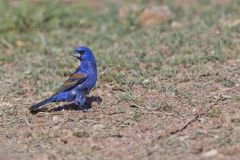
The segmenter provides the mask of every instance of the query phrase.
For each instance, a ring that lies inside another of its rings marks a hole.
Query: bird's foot
[[[102,98],[99,96],[90,96],[92,97],[87,97],[87,102],[86,103],[90,106],[92,106],[92,104],[97,103],[97,105],[100,105],[102,101]]]
[[[90,107],[92,106],[90,106],[85,103],[86,104],[80,104],[77,100],[77,103],[75,100],[76,107],[77,105],[77,110],[80,111],[87,112],[91,112],[94,110]]]
[[[101,104],[102,100],[102,98],[100,97],[96,97],[96,99],[95,99],[99,106]]]

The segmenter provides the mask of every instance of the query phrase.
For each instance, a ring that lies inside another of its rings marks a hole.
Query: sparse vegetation
[[[52,1],[40,1],[34,0],[18,1],[12,0],[8,1],[0,0],[0,113],[0,159],[160,159],[199,159],[203,158],[224,159],[238,159],[240,151],[239,142],[240,132],[239,128],[240,76],[240,36],[239,1],[209,0],[196,1],[192,0],[172,1],[119,1],[106,0],[99,2],[95,0],[83,1],[70,0]],[[93,112],[85,113],[69,109],[61,110],[51,110],[62,104],[51,105],[45,110],[36,114],[29,113],[28,106],[52,94],[75,68],[78,62],[70,56],[72,49],[80,44],[85,44],[92,49],[97,58],[99,79],[96,87],[90,95],[99,96],[103,99],[102,104],[92,103]],[[161,15],[157,15],[158,23],[151,22],[151,26],[144,24],[144,17],[142,13],[148,14],[150,9],[157,10],[154,6],[162,6],[171,13],[164,14],[161,22]],[[216,99],[220,99],[217,104],[205,113],[198,116],[196,120],[179,132],[175,132],[187,123],[196,115],[213,103]],[[198,148],[194,150],[194,143],[200,144]],[[213,150],[212,157],[207,153]]]

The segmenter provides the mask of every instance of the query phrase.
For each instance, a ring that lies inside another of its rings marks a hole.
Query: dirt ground
[[[21,160],[36,159],[60,160],[75,159],[160,159],[184,159],[189,160],[194,159],[205,160],[209,159],[226,160],[240,160],[240,72],[239,39],[240,35],[239,24],[231,23],[235,29],[221,27],[222,21],[217,24],[209,24],[203,31],[193,30],[191,25],[185,23],[185,19],[181,19],[173,26],[185,25],[189,30],[180,29],[176,31],[168,28],[174,24],[168,21],[163,22],[167,29],[151,29],[145,33],[145,29],[131,30],[138,25],[130,26],[130,33],[126,33],[125,38],[115,34],[115,30],[109,32],[105,39],[96,39],[94,24],[90,29],[82,32],[86,34],[81,41],[92,45],[98,61],[99,77],[96,88],[91,92],[89,96],[99,96],[103,101],[99,104],[94,101],[91,105],[91,112],[84,112],[65,104],[50,104],[47,109],[34,114],[29,112],[28,107],[33,104],[49,96],[59,87],[60,81],[64,81],[77,64],[71,57],[64,58],[73,45],[79,42],[79,37],[73,37],[79,30],[64,31],[60,26],[61,35],[56,31],[32,32],[25,35],[25,31],[12,39],[9,35],[15,35],[19,31],[14,31],[6,34],[2,33],[0,64],[0,160],[8,160],[17,159]],[[208,55],[214,42],[222,38],[228,39],[231,43],[225,43],[220,47],[212,49],[224,53],[213,58]],[[198,8],[192,9],[181,7],[187,16],[191,14],[190,10],[197,14]],[[86,21],[82,22],[78,25],[88,28],[93,24],[86,17]],[[192,35],[179,40],[176,36],[172,41],[171,36],[175,36],[179,33]],[[194,57],[195,51],[202,50],[208,53],[202,57]],[[145,35],[149,36],[153,40],[146,41],[138,38]],[[167,55],[162,57],[156,63],[155,58],[162,53]],[[193,58],[186,62],[182,58],[186,55]],[[163,39],[155,41],[155,34],[159,34]],[[204,4],[200,13],[207,10],[208,5]],[[43,37],[48,37],[46,42],[49,47],[44,46]],[[189,2],[173,1],[178,5]],[[115,22],[112,20],[107,27],[111,28]],[[224,5],[230,2],[225,1],[220,4],[225,10]],[[170,6],[171,14],[178,14]],[[202,20],[196,19],[197,25],[202,24]],[[238,12],[229,15],[233,17],[240,14]],[[121,61],[125,60],[133,64],[126,64]],[[98,37],[104,37],[103,33],[99,33]],[[227,56],[222,60],[221,55]],[[209,15],[216,15],[212,11]],[[163,41],[165,46],[159,45]],[[19,55],[14,55],[16,50]],[[149,42],[153,45],[144,44]],[[106,59],[105,55],[111,57]],[[214,31],[214,36],[210,35]],[[192,46],[187,45],[191,42]],[[137,73],[141,72],[141,76]]]
[[[213,159],[238,159],[240,155],[240,147],[239,143],[240,135],[239,120],[239,97],[235,96],[240,93],[239,83],[229,87],[225,87],[220,83],[213,81],[214,75],[202,77],[200,80],[185,81],[184,76],[188,70],[182,70],[170,82],[159,76],[154,77],[158,85],[167,84],[174,86],[174,89],[165,88],[148,90],[138,86],[134,86],[131,91],[134,96],[134,100],[130,102],[119,102],[117,95],[124,91],[114,84],[103,83],[90,94],[100,96],[103,100],[101,104],[93,103],[92,108],[93,112],[85,112],[73,110],[69,110],[42,112],[35,114],[28,113],[27,105],[32,98],[31,93],[13,98],[11,102],[4,102],[4,97],[1,104],[7,107],[1,111],[1,159],[102,159]],[[208,64],[209,71],[223,75],[239,81],[240,76],[239,72],[240,64],[239,60],[232,60],[223,64]],[[187,124],[196,114],[200,114],[195,120],[180,131],[176,131]]]

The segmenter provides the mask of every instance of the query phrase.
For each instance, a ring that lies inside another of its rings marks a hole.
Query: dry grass
[[[196,1],[191,3],[187,1],[140,2],[134,3],[135,8],[129,11],[124,23],[119,22],[118,15],[119,6],[127,8],[129,2],[123,2],[105,1],[99,5],[93,0],[88,2],[64,1],[64,3],[42,2],[37,1],[31,2],[11,3],[0,1],[0,12],[2,16],[0,30],[0,131],[0,159],[213,159],[238,159],[240,151],[240,119],[239,115],[240,109],[240,59],[239,48],[240,27],[238,18],[240,4],[237,0],[222,3],[212,0]],[[93,112],[81,112],[67,107],[63,110],[53,110],[61,104],[51,104],[48,109],[36,114],[29,113],[28,109],[30,105],[51,95],[74,69],[78,65],[76,60],[69,56],[72,49],[80,44],[85,44],[92,48],[97,58],[99,73],[99,79],[96,87],[90,95],[99,96],[103,99],[102,104],[92,103]],[[171,17],[166,21],[153,27],[142,28],[139,21],[140,13],[148,6],[166,4],[171,12]]]

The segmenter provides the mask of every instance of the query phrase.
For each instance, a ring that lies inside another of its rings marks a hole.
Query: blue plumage
[[[38,109],[40,107],[46,104],[54,102],[72,102],[81,107],[85,105],[86,100],[86,96],[95,85],[97,80],[97,70],[96,61],[94,56],[92,52],[89,48],[82,46],[80,46],[74,50],[73,55],[74,56],[79,59],[81,63],[74,73],[70,75],[69,79],[64,82],[64,83],[53,96],[37,104],[33,105],[29,108],[31,110],[29,111],[34,111]]]

